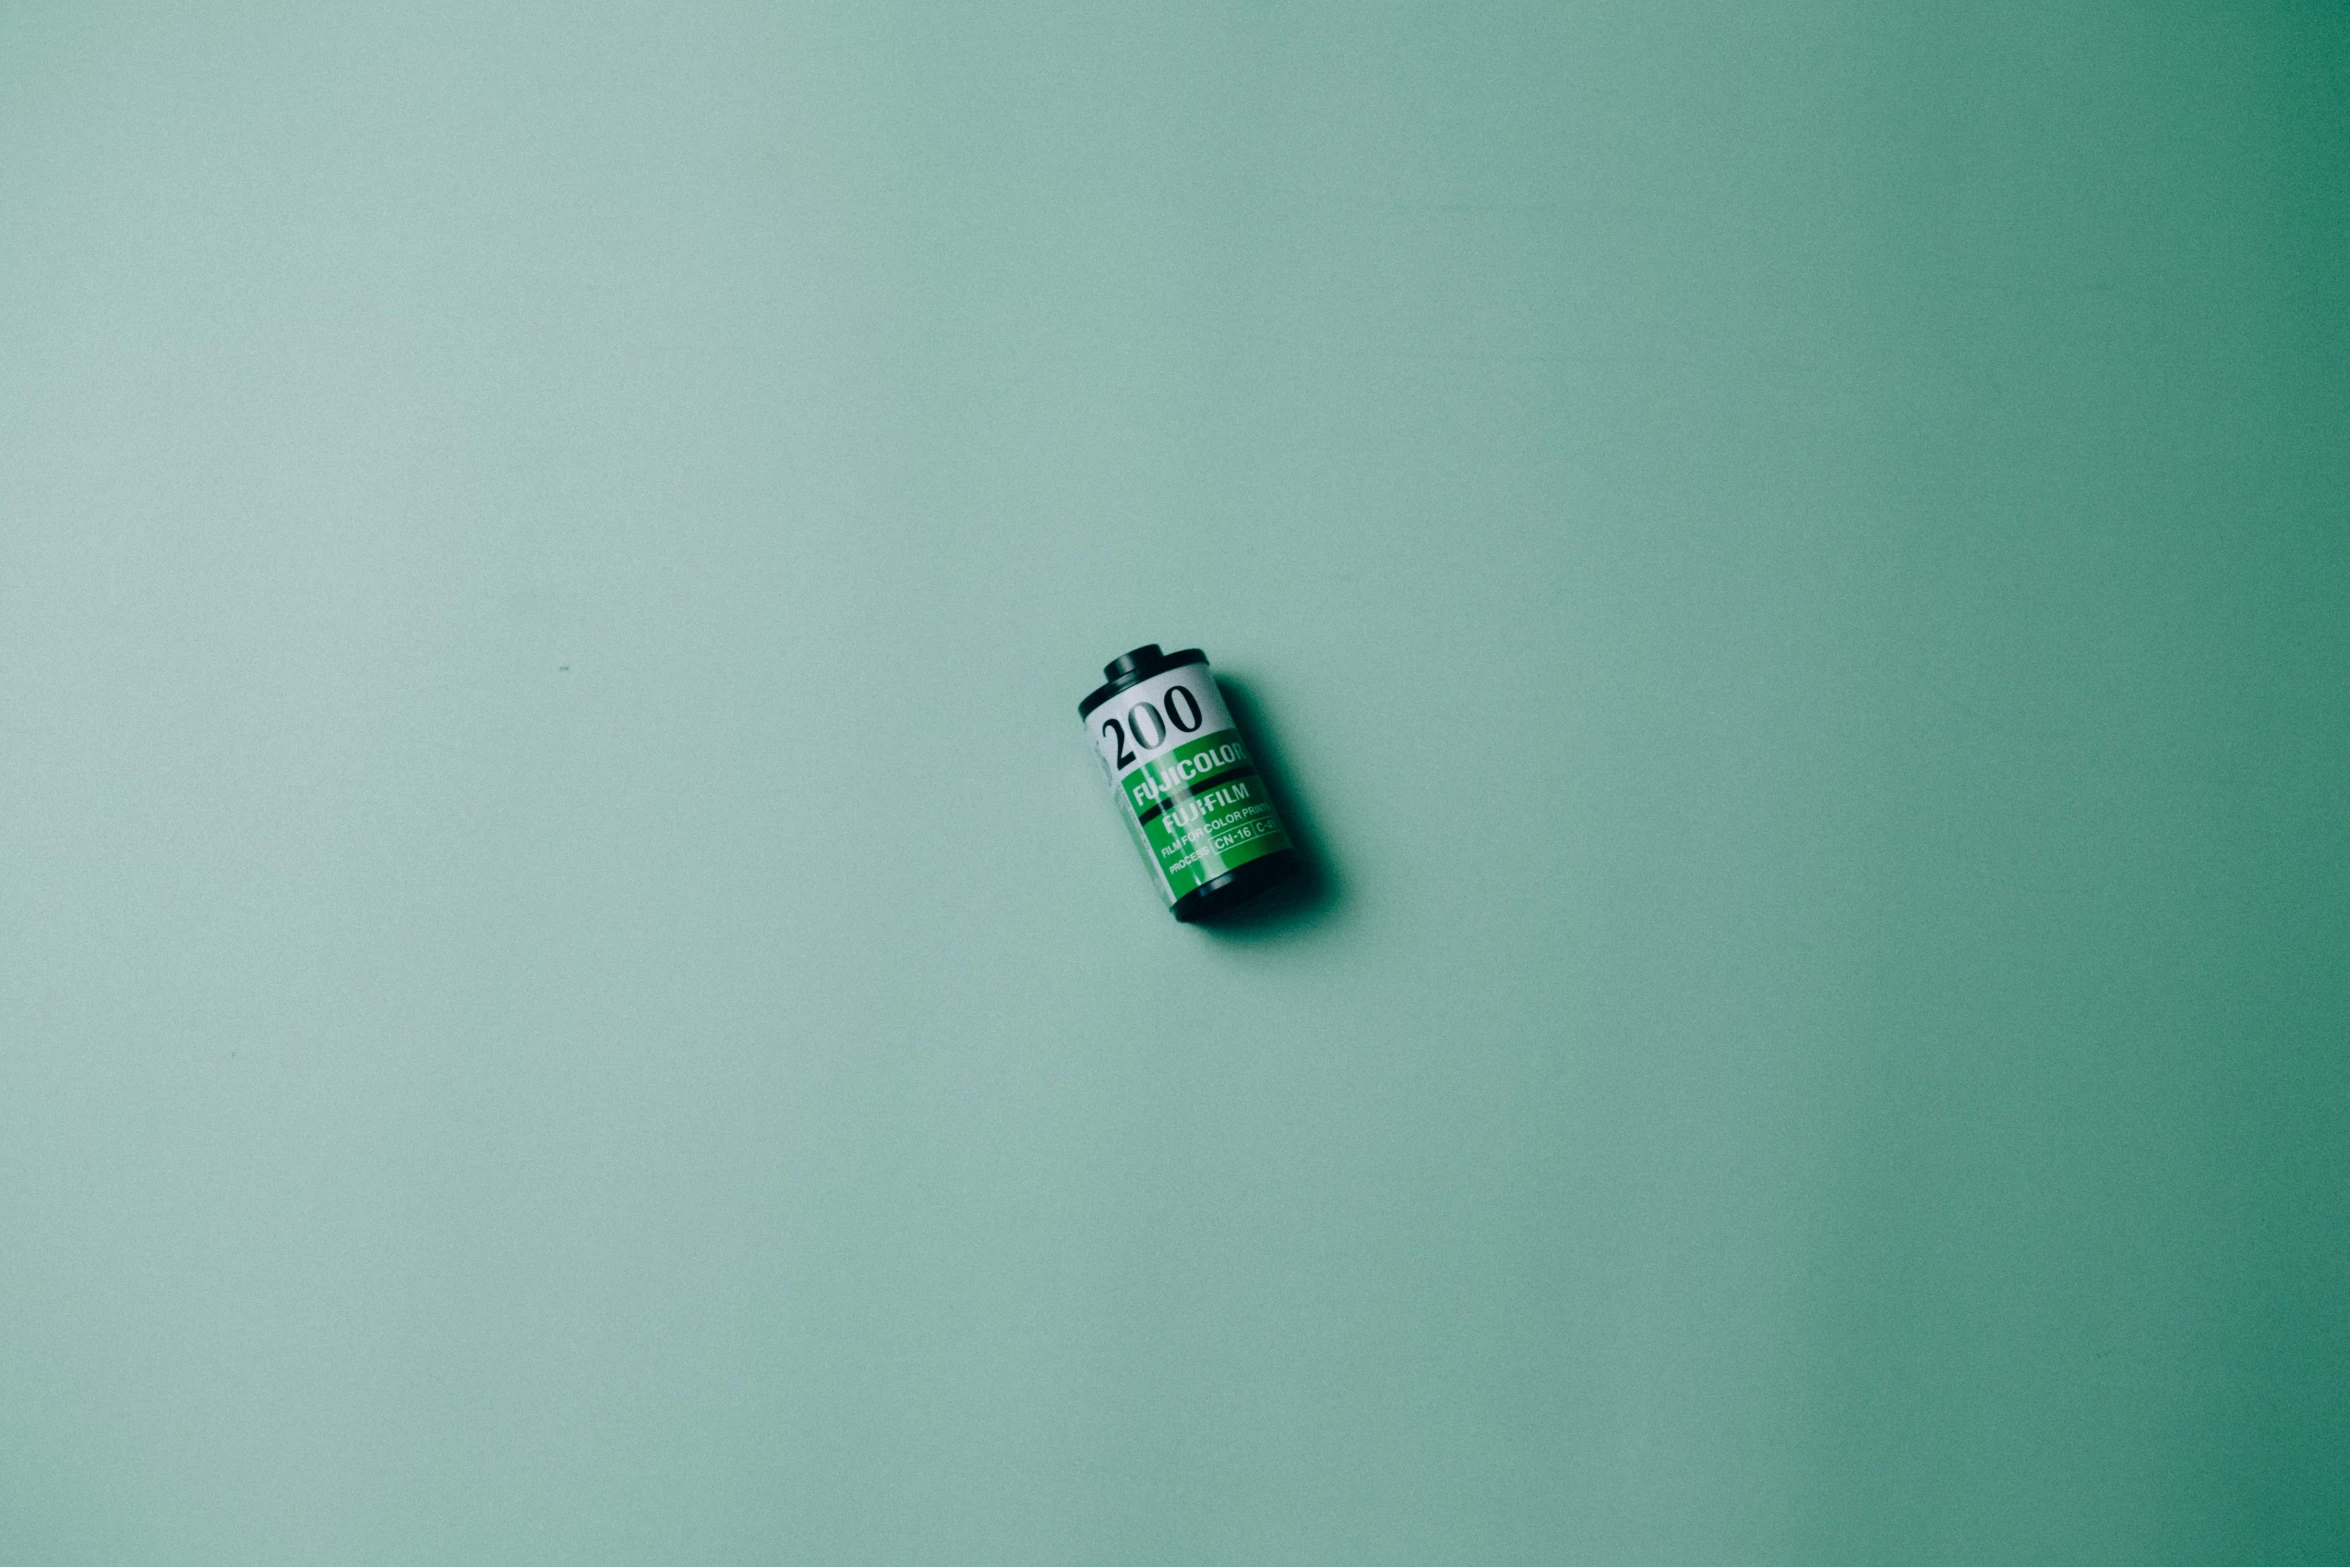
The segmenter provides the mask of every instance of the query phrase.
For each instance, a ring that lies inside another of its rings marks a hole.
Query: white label
[[[1087,716],[1105,776],[1115,785],[1139,767],[1186,744],[1232,728],[1233,722],[1206,664],[1196,662],[1160,674],[1117,693]]]

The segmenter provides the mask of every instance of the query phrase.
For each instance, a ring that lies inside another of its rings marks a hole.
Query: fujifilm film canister
[[[1302,862],[1278,816],[1199,648],[1165,654],[1154,644],[1135,649],[1105,666],[1106,681],[1079,705],[1105,772],[1119,796],[1119,810],[1173,915],[1182,922],[1204,919],[1238,904],[1299,869]]]

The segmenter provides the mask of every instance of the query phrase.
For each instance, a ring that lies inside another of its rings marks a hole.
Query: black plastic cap
[[[1158,644],[1148,644],[1129,651],[1104,666],[1105,684],[1088,695],[1080,704],[1080,716],[1085,717],[1119,691],[1129,688],[1170,669],[1207,662],[1203,651],[1197,648],[1183,649],[1171,654],[1164,653]]]
[[[1236,867],[1183,895],[1170,908],[1175,919],[1184,923],[1211,922],[1303,870],[1305,861],[1294,847],[1286,847]]]
[[[1164,658],[1159,644],[1149,644],[1124,654],[1104,666],[1104,675],[1107,682],[1116,683],[1128,674],[1137,674],[1146,668],[1155,666]]]

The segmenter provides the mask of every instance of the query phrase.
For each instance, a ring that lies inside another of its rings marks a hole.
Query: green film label
[[[1120,799],[1121,814],[1169,904],[1237,866],[1291,845],[1206,665],[1192,664],[1159,675],[1119,693],[1089,716],[1098,756]]]

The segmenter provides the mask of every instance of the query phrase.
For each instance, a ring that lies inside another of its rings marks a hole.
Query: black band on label
[[[1181,799],[1195,798],[1220,784],[1242,776],[1254,775],[1256,771],[1252,763],[1243,761],[1200,778],[1196,778],[1182,784]],[[1137,825],[1144,825],[1164,812],[1180,798],[1175,791],[1171,790],[1164,793],[1160,801],[1148,810],[1137,813]]]

